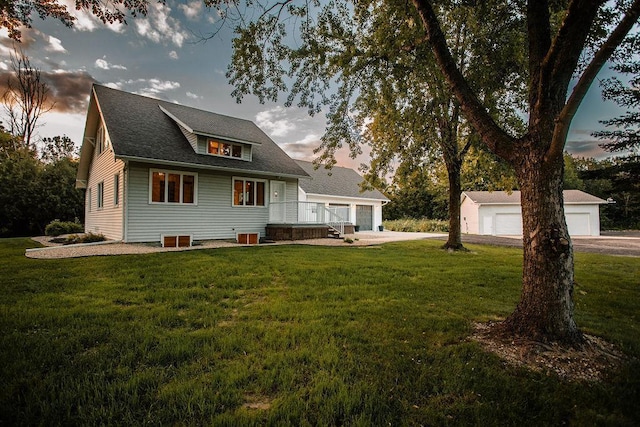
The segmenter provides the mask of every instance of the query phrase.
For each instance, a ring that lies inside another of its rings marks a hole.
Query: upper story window
[[[98,128],[96,136],[96,148],[98,156],[101,153],[106,150],[108,143],[107,144],[106,132],[104,127],[101,122]]]
[[[150,188],[150,202],[155,203],[167,203],[196,204],[197,180],[197,174],[162,170],[151,170]]]
[[[242,158],[242,146],[237,144],[233,144],[221,142],[216,140],[209,139],[207,143],[207,153],[210,154],[229,157],[238,158]]]

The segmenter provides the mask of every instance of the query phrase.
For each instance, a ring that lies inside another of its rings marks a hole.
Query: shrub
[[[79,236],[78,241],[78,243],[90,243],[103,241],[107,240],[103,234],[95,234],[90,232],[83,235]]]
[[[64,222],[56,219],[48,224],[45,228],[45,235],[50,236],[59,236],[63,234],[80,233],[84,231],[83,225],[77,222],[73,222],[69,221]]]
[[[416,219],[406,218],[397,220],[384,221],[383,225],[387,229],[392,231],[413,232],[448,232],[448,222],[446,221],[429,219]]]
[[[50,240],[55,243],[60,243],[64,245],[76,244],[81,243],[90,243],[104,241],[106,240],[105,236],[101,234],[96,234],[89,232],[89,233],[78,235],[74,234],[63,238],[55,238]]]

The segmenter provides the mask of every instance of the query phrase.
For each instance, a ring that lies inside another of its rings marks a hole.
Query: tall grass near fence
[[[431,232],[444,233],[448,232],[448,221],[429,219],[421,219],[405,218],[407,219],[391,220],[383,221],[384,228],[391,231],[412,232]]]

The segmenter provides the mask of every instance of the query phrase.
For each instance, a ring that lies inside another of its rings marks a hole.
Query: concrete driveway
[[[581,236],[572,238],[573,246],[575,252],[583,252],[640,257],[640,231],[626,231],[622,232],[602,232],[602,236],[592,237]],[[513,237],[468,235],[466,234],[462,236],[463,243],[480,244],[503,246],[522,247],[522,238],[514,236]]]

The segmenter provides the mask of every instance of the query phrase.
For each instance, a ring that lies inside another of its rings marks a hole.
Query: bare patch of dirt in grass
[[[271,399],[265,396],[249,395],[245,395],[245,402],[242,406],[245,408],[255,410],[269,410],[272,404]]]
[[[473,332],[470,338],[479,343],[485,350],[495,354],[512,366],[524,367],[540,372],[554,373],[563,379],[571,381],[582,381],[597,382],[603,379],[605,374],[618,368],[627,360],[626,356],[612,344],[599,337],[584,334],[585,343],[579,348],[568,348],[555,343],[548,343],[519,339],[510,340],[502,338],[499,334],[492,333],[492,328],[499,323],[493,322],[487,323],[475,323]]]

